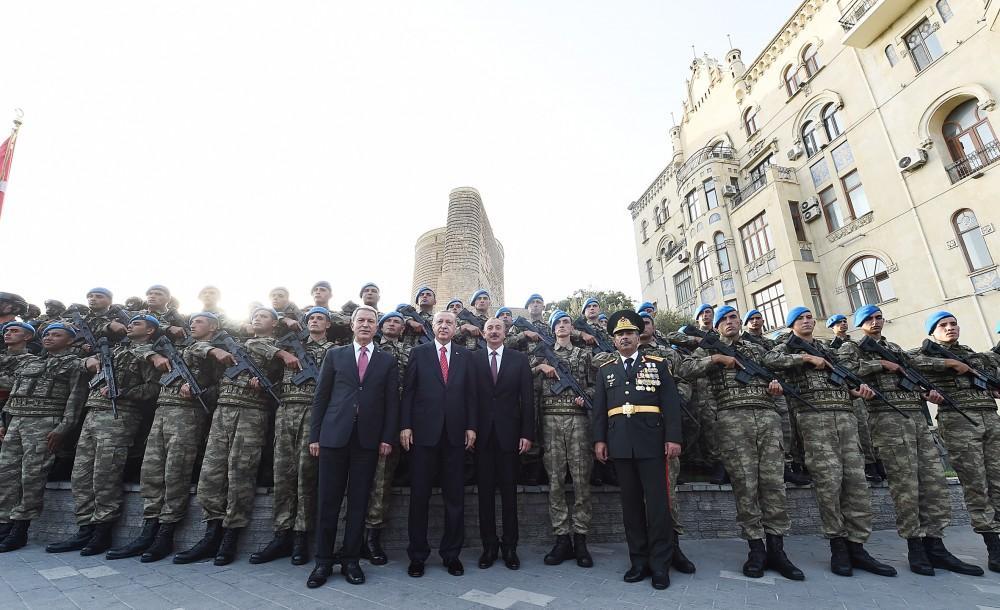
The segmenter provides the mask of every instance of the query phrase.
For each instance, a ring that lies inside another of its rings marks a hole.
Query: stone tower
[[[501,243],[495,238],[479,192],[473,187],[460,187],[450,191],[446,226],[430,230],[420,236],[415,243],[415,261],[411,295],[419,286],[426,285],[434,289],[441,309],[450,298],[460,298],[466,305],[474,290],[484,288],[490,293],[494,308],[504,304],[504,252]]]

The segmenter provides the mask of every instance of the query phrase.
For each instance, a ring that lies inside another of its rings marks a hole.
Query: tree
[[[597,291],[577,289],[573,294],[559,301],[550,304],[546,309],[548,314],[557,309],[565,311],[575,318],[582,313],[583,304],[589,297],[597,298],[603,312],[609,315],[614,312],[623,309],[629,309],[634,310],[636,303],[621,291]]]
[[[659,310],[655,315],[655,326],[660,332],[665,334],[676,331],[682,326],[690,324],[694,324],[694,321],[686,314],[673,310]]]

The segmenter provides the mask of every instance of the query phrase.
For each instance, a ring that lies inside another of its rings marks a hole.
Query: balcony
[[[797,180],[795,172],[790,168],[775,165],[771,165],[764,172],[757,176],[751,181],[742,185],[736,195],[732,197],[730,207],[733,211],[739,207],[756,193],[761,190],[771,181],[797,184]]]
[[[731,147],[717,145],[700,149],[690,156],[676,172],[676,182],[679,190],[683,182],[700,166],[704,163],[711,160],[722,160],[737,163],[737,157],[735,149]]]
[[[841,17],[840,23],[845,31],[845,35],[842,41],[844,45],[856,48],[866,48],[883,32],[888,28],[914,4],[914,0],[856,0],[848,6]]]
[[[969,176],[978,177],[982,172],[985,167],[1000,161],[1000,141],[994,141],[974,153],[946,167],[946,170],[953,184]]]

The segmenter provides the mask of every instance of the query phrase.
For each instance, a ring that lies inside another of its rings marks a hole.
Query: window
[[[807,78],[811,77],[818,72],[818,62],[816,56],[816,48],[812,45],[808,45],[803,52],[802,57],[804,67]]]
[[[848,294],[850,299],[852,310],[856,310],[866,304],[877,304],[895,298],[895,294],[891,284],[886,266],[882,260],[873,256],[865,256],[857,260],[850,266],[845,279]]]
[[[655,206],[654,209],[655,222],[658,228],[663,224],[664,220],[661,208],[659,206]]]
[[[927,67],[943,54],[943,50],[934,32],[937,28],[925,19],[905,36],[905,41],[910,52],[911,57],[918,72]]]
[[[811,274],[807,273],[806,276],[812,299],[813,311],[814,315],[819,318],[826,318],[827,316],[823,302],[819,285],[817,274]]]
[[[783,73],[783,78],[785,82],[787,91],[790,96],[795,94],[799,88],[800,82],[798,78],[797,71],[794,66],[788,66]]]
[[[953,13],[950,7],[948,0],[938,0],[936,3],[936,7],[939,14],[941,18],[942,22],[946,23],[953,17]]]
[[[891,45],[886,46],[884,50],[885,55],[891,67],[895,66],[898,61],[898,56],[894,46],[890,44]]]
[[[974,98],[964,102],[954,109],[946,118],[943,129],[943,134],[947,142],[949,151],[954,161],[962,161],[980,156],[985,158],[977,160],[977,167],[996,160],[996,137],[987,116],[978,107],[978,100]],[[993,153],[984,155],[983,152],[991,149]]]
[[[804,230],[804,227],[801,216],[800,203],[796,201],[788,201],[789,210],[793,225],[797,240],[801,242],[806,242],[808,240]]]
[[[740,228],[740,234],[746,261],[749,262],[753,261],[772,250],[772,239],[771,232],[766,220],[766,214],[762,213],[748,223]]]
[[[685,198],[685,206],[687,210],[688,217],[690,222],[694,222],[695,219],[701,215],[696,190],[692,190]]]
[[[707,204],[707,209],[711,210],[719,206],[719,202],[714,180],[715,179],[710,179],[703,182],[703,188]]]
[[[755,191],[763,186],[766,182],[767,176],[766,177],[767,169],[772,164],[773,156],[773,152],[751,169],[749,173],[750,183],[750,190]]]
[[[714,236],[714,241],[718,259],[719,274],[729,272],[731,269],[726,240],[725,236],[721,232],[717,232]]]
[[[844,142],[832,151],[833,161],[838,173],[846,169],[854,163],[853,151],[850,147],[848,142]]]
[[[757,111],[754,107],[749,109],[744,112],[744,124],[746,131],[748,137],[753,135],[759,130],[756,121]]]
[[[685,303],[693,297],[693,288],[691,280],[691,271],[686,266],[683,270],[673,276],[676,297],[678,305]]]
[[[976,271],[993,265],[993,261],[974,212],[969,209],[958,210],[952,219],[953,227],[964,254],[970,271]]]
[[[783,288],[782,283],[778,282],[752,295],[755,308],[760,311],[765,321],[767,328],[772,329],[780,328],[785,326],[785,318],[787,314],[787,305]]]
[[[652,283],[654,279],[653,263],[652,259],[646,259],[646,268],[648,280],[648,283]]]
[[[859,176],[858,170],[853,170],[847,174],[841,179],[844,190],[847,196],[848,202],[851,212],[852,219],[863,216],[871,211],[871,209]]]
[[[822,114],[822,119],[828,140],[832,141],[842,134],[843,132],[838,115],[838,109],[836,105],[831,103],[824,107]]]
[[[817,162],[810,166],[810,171],[814,186],[818,187],[830,180],[830,172],[825,158],[820,158]]]
[[[708,262],[708,252],[705,243],[698,243],[695,249],[695,264],[698,271],[698,277],[699,285],[709,280],[711,276],[710,277]]]
[[[815,136],[815,123],[812,121],[807,121],[802,128],[801,136],[807,158],[811,157],[817,153],[819,149]]]
[[[832,186],[820,191],[819,195],[825,218],[827,223],[828,229],[831,232],[845,225],[849,221],[838,202],[834,187]]]
[[[648,221],[644,220],[641,223],[641,233],[643,242],[648,241]]]

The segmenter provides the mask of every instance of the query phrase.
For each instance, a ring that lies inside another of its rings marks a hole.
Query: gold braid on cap
[[[637,332],[641,330],[630,320],[626,316],[622,316],[617,322],[611,334],[616,334],[622,331],[633,330]]]

